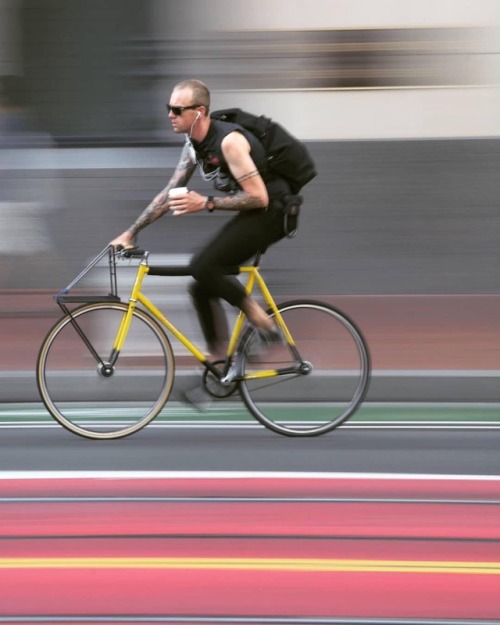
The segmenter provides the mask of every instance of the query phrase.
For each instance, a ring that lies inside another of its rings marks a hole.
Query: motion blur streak
[[[138,617],[241,618],[302,617],[347,618],[494,619],[500,615],[498,592],[500,569],[500,481],[494,478],[396,477],[335,476],[283,478],[250,474],[230,477],[202,476],[133,478],[105,477],[35,479],[5,476],[0,482],[0,513],[2,548],[0,559],[0,616],[56,618],[70,613],[74,618]],[[57,596],[47,591],[58,587]]]

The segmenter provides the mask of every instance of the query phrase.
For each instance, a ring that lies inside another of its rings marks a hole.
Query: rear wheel
[[[61,425],[76,434],[93,439],[110,439],[123,437],[136,432],[154,419],[167,401],[172,388],[174,377],[174,355],[168,338],[155,320],[138,308],[134,311],[125,343],[115,363],[110,364],[113,347],[119,326],[128,309],[127,305],[120,303],[97,303],[83,306],[58,321],[49,332],[40,350],[37,365],[37,382],[43,402],[50,413]],[[86,337],[95,351],[91,352],[81,335]]]
[[[282,303],[278,308],[295,343],[296,351],[285,344],[270,347],[261,353],[256,345],[258,339],[255,331],[248,334],[244,350],[244,378],[240,383],[240,392],[244,402],[255,418],[268,428],[280,434],[291,436],[315,436],[331,431],[347,420],[356,410],[363,400],[369,384],[370,364],[368,348],[364,339],[357,327],[345,314],[324,303],[306,301]],[[296,372],[270,377],[264,372],[294,367]]]

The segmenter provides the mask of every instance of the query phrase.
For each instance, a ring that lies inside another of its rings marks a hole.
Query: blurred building
[[[271,116],[311,144],[321,174],[305,189],[306,207],[299,237],[270,253],[268,262],[279,267],[277,278],[284,290],[325,289],[331,292],[498,292],[499,278],[490,268],[498,265],[498,168],[500,163],[499,4],[496,0],[402,2],[398,0],[310,0],[183,0],[0,0],[0,74],[18,74],[24,78],[26,99],[41,128],[57,146],[57,176],[64,195],[64,211],[50,221],[50,234],[64,260],[68,277],[109,239],[128,225],[167,180],[176,161],[181,138],[173,135],[165,113],[165,102],[174,83],[190,75],[205,79],[213,89],[214,107],[239,106]],[[172,253],[190,253],[225,216],[202,216],[195,222],[180,220],[144,231],[143,240],[154,249]],[[49,178],[51,169],[42,151],[37,162],[24,160],[25,176]],[[310,263],[298,285],[296,266],[286,271],[291,254]],[[19,175],[19,154],[9,155],[3,178]],[[315,267],[326,259],[336,270],[315,284]],[[192,179],[193,188],[205,189],[199,179]]]
[[[403,3],[398,0],[357,0],[347,3],[336,0],[312,0],[306,4],[293,0],[105,0],[0,0],[0,74],[23,74],[28,93],[42,124],[62,145],[132,144],[174,140],[164,119],[164,102],[173,84],[187,76],[201,76],[217,93],[221,107],[231,101],[267,111],[307,139],[430,136],[479,136],[499,134],[498,99],[500,36],[500,4],[494,0],[463,1],[424,0],[418,3]],[[315,116],[304,114],[304,109],[315,109]],[[372,111],[376,111],[377,124],[372,123]]]

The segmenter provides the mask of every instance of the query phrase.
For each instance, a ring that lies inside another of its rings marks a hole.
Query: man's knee
[[[210,297],[210,296],[202,284],[197,281],[192,281],[188,287],[188,291],[194,303],[198,307],[201,302],[206,302]]]
[[[208,281],[212,272],[211,265],[208,261],[200,256],[196,257],[196,256],[191,259],[189,266],[190,275],[195,279],[197,283],[203,283]]]

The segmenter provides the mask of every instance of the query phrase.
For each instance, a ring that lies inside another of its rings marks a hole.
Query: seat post
[[[253,262],[253,267],[258,267],[260,263],[261,255],[262,257],[262,252],[259,250],[255,255]]]

